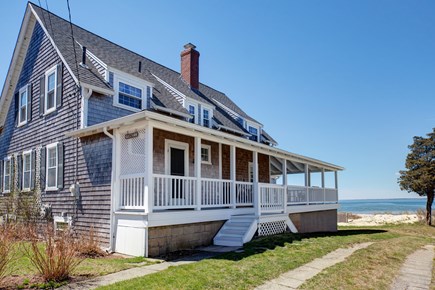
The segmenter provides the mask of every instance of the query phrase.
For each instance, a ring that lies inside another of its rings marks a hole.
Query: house
[[[227,245],[242,245],[256,235],[270,235],[290,230],[295,232],[332,231],[337,230],[337,173],[342,167],[276,148],[277,143],[265,130],[260,122],[247,114],[223,93],[199,82],[199,51],[189,42],[181,53],[181,73],[161,65],[75,25],[33,4],[28,3],[0,101],[0,166],[0,211],[13,217],[21,206],[15,202],[21,196],[34,196],[39,207],[50,208],[56,227],[72,226],[79,234],[85,235],[92,229],[97,233],[103,246],[112,251],[133,255],[156,256],[172,251],[208,244]],[[300,183],[296,185],[290,182],[293,176],[299,176]],[[319,180],[318,186],[312,186],[313,175]],[[327,176],[333,182],[326,188]]]

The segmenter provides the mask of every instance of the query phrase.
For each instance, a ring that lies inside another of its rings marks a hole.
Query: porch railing
[[[258,208],[254,201],[254,183],[227,180],[190,177],[155,174],[153,176],[151,203],[149,210],[184,209],[253,207]],[[286,206],[338,203],[337,189],[288,185],[286,189],[284,185],[258,183],[258,205],[259,213],[285,212]],[[144,209],[149,199],[146,188],[146,179],[144,175],[129,175],[119,178],[119,188],[118,203],[120,209]]]

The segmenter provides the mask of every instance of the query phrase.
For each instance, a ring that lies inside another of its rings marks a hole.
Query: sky
[[[262,123],[266,131],[278,141],[280,148],[345,167],[344,171],[339,173],[339,199],[389,198],[417,197],[416,193],[401,192],[397,183],[398,171],[404,169],[404,164],[413,136],[422,136],[430,132],[435,124],[435,1],[370,0],[364,1],[232,1],[228,0],[150,1],[94,1],[70,0],[72,21],[78,25],[170,68],[180,71],[180,53],[185,43],[192,42],[200,53],[200,81],[226,93],[246,112]],[[26,0],[0,1],[0,85],[4,83],[26,6]],[[66,0],[40,0],[43,7],[64,18],[68,18]]]

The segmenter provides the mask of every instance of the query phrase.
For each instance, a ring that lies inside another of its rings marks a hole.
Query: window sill
[[[44,112],[43,116],[46,116],[56,111],[56,108],[52,109],[51,109],[45,112]]]
[[[210,165],[212,165],[212,163],[208,161],[201,161],[201,164]]]
[[[114,102],[113,105],[115,107],[116,107],[127,110],[134,112],[139,112],[143,110],[144,109],[140,109],[134,108],[129,106]]]
[[[22,127],[28,123],[27,120],[26,121],[18,124],[17,127],[17,128]]]
[[[45,191],[47,192],[48,191],[56,191],[60,190],[56,187],[46,187]]]

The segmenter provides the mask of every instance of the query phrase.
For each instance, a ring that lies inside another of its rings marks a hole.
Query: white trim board
[[[165,160],[165,173],[166,175],[170,175],[171,169],[170,162],[171,158],[170,157],[170,149],[173,148],[184,150],[184,158],[185,158],[184,162],[185,174],[184,176],[189,176],[189,144],[184,142],[177,141],[169,139],[165,139],[165,154],[164,152]]]

